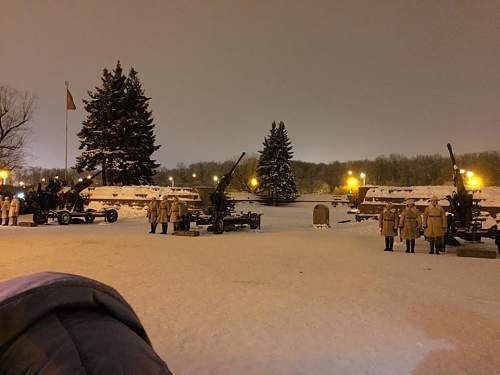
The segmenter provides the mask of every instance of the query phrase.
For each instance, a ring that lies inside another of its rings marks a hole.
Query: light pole
[[[171,183],[171,187],[174,187],[174,178],[171,176],[170,175],[169,180]]]
[[[360,177],[362,180],[362,185],[365,186],[366,184],[366,174],[362,172],[360,173]]]
[[[215,184],[217,184],[219,180],[218,176],[213,176],[213,180]]]

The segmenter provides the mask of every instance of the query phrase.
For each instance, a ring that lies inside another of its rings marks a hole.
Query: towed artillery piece
[[[202,214],[194,217],[195,221],[197,225],[208,225],[208,230],[216,234],[221,234],[225,231],[232,231],[247,224],[252,229],[260,229],[261,225],[261,218],[262,214],[251,212],[245,212],[235,213],[235,200],[229,198],[225,192],[230,183],[233,173],[240,162],[245,155],[244,151],[238,159],[229,172],[223,175],[214,191],[210,196],[210,204],[207,214]]]
[[[118,217],[117,211],[113,209],[101,209],[103,210],[85,209],[88,200],[80,193],[92,184],[93,180],[100,172],[98,172],[91,177],[79,182],[71,188],[64,187],[63,184],[53,183],[48,185],[46,190],[42,191],[40,186],[37,191],[29,193],[26,197],[26,204],[28,208],[33,214],[33,222],[37,224],[43,224],[47,223],[49,219],[56,220],[61,225],[67,225],[73,222],[82,220],[86,223],[93,223],[96,217],[103,217],[106,222],[112,223],[117,221]]]
[[[449,142],[447,146],[452,164],[454,185],[456,189],[453,194],[446,197],[449,203],[449,210],[447,213],[447,228],[445,244],[453,246],[461,245],[455,237],[468,241],[479,242],[482,237],[494,239],[500,253],[500,232],[496,224],[489,228],[481,227],[484,219],[480,217],[480,207],[478,203],[474,202],[472,192],[466,190],[463,178],[455,159],[451,144]]]

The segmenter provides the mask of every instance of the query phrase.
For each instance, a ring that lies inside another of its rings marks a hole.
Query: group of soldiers
[[[444,209],[439,204],[439,199],[434,195],[430,201],[430,205],[425,208],[423,215],[417,209],[413,200],[407,200],[404,209],[399,213],[390,201],[388,202],[379,217],[379,222],[381,235],[385,237],[385,251],[393,251],[394,239],[399,233],[400,240],[406,242],[406,253],[415,253],[415,241],[420,235],[421,229],[424,229],[424,235],[429,244],[430,249],[429,254],[440,254],[444,246],[444,242],[443,238],[447,228],[447,223]]]
[[[14,196],[12,199],[8,196],[2,197],[4,196],[0,195],[0,206],[1,212],[0,225],[8,226],[11,218],[11,226],[17,226],[17,222],[20,210],[20,202],[18,198]]]
[[[167,234],[168,223],[172,223],[174,232],[181,229],[182,221],[183,218],[187,209],[185,202],[181,202],[177,196],[174,196],[172,201],[169,200],[167,195],[164,195],[160,201],[153,197],[148,207],[147,215],[150,225],[150,233],[152,234],[156,233],[157,226],[160,222],[162,229],[161,234]]]

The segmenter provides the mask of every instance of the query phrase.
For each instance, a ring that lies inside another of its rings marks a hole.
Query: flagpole
[[[65,119],[66,117],[65,126],[65,163],[64,180],[67,181],[67,170],[68,150],[68,109],[67,100],[66,101],[66,110]],[[66,100],[67,98],[68,92],[69,82],[65,80],[66,92]]]

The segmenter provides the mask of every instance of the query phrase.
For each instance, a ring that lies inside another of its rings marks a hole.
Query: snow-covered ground
[[[115,287],[132,305],[145,325],[155,348],[176,374],[462,374],[494,374],[500,367],[500,260],[460,258],[452,254],[431,257],[423,240],[417,241],[417,254],[406,254],[398,241],[395,253],[386,253],[375,222],[338,224],[347,217],[345,207],[331,208],[332,229],[315,229],[311,228],[313,203],[300,203],[284,207],[267,207],[245,202],[239,206],[244,212],[250,209],[264,213],[262,231],[240,231],[217,236],[204,232],[197,238],[178,237],[147,234],[148,226],[144,217],[122,218],[115,224],[72,225],[63,227],[56,224],[32,228],[0,227],[0,278],[5,279],[24,274],[42,271],[70,272],[94,278]],[[484,246],[494,248],[493,242],[487,241]]]

